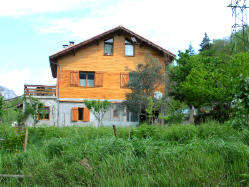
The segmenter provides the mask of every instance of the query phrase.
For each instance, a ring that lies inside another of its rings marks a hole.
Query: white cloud
[[[229,35],[232,22],[231,11],[226,5],[230,2],[213,0],[205,1],[192,0],[186,1],[152,0],[120,0],[116,5],[109,4],[97,10],[93,8],[90,15],[79,18],[54,19],[48,22],[39,29],[43,32],[52,33],[67,33],[70,38],[73,36],[82,40],[87,39],[108,29],[112,28],[119,25],[123,25],[162,46],[175,52],[176,52],[180,49],[186,49],[191,41],[195,48],[198,48],[204,34],[204,32],[207,32],[211,39],[224,37]]]
[[[39,13],[44,13],[51,12],[51,13],[69,10],[80,9],[84,9],[93,7],[104,1],[105,0],[52,0],[8,0],[6,1],[1,1],[0,8],[0,16],[19,16],[32,14]]]
[[[56,80],[52,78],[51,73],[49,68],[46,68],[39,70],[39,73],[33,71],[29,68],[26,68],[20,69],[8,67],[5,67],[0,69],[0,85],[12,90],[18,95],[22,95],[23,93],[24,88],[24,84],[36,84],[51,85],[56,84]]]

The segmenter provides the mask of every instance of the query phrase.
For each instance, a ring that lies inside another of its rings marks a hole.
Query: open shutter
[[[75,87],[79,86],[79,71],[70,71],[70,85],[71,87]]]
[[[88,108],[84,108],[83,111],[83,121],[85,122],[89,122],[90,120],[90,110]]]
[[[123,88],[127,88],[127,84],[129,83],[129,74],[127,73],[121,73],[120,76],[120,87]]]
[[[74,121],[78,121],[78,108],[72,108],[71,115],[71,121],[76,122]]]
[[[103,87],[103,73],[101,72],[95,72],[95,87]]]

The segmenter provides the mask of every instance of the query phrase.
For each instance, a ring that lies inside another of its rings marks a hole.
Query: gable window
[[[112,38],[110,39],[109,39],[105,41],[104,42],[104,55],[113,55],[113,38]]]
[[[94,85],[95,73],[93,72],[79,72],[79,86],[84,87],[94,87]]]
[[[130,41],[126,40],[125,41],[125,56],[134,56],[134,46]]]
[[[38,118],[40,120],[50,120],[50,107],[46,107],[46,106],[42,108],[39,113]]]

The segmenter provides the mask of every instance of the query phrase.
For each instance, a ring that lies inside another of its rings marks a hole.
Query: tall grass
[[[163,126],[148,126],[144,125],[137,128],[132,128],[129,136],[129,128],[122,127],[117,128],[118,136],[114,138],[112,128],[106,127],[97,128],[85,127],[71,127],[57,128],[53,127],[43,128],[33,128],[29,129],[29,140],[26,154],[22,152],[21,147],[17,146],[15,150],[11,151],[4,148],[1,149],[1,173],[10,174],[19,174],[33,176],[30,178],[19,179],[7,178],[1,178],[1,183],[5,185],[26,185],[57,186],[68,185],[75,186],[79,185],[100,186],[194,186],[205,185],[203,186],[217,185],[249,185],[249,130],[238,131],[234,130],[229,124],[219,124],[211,122],[200,126],[180,125],[167,127]],[[15,136],[14,132],[9,136]],[[8,131],[13,131],[13,129],[8,129]]]

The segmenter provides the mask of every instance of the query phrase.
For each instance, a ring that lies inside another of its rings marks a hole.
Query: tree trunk
[[[190,124],[194,124],[194,111],[195,109],[193,105],[191,105],[190,113],[189,118],[189,122]]]

